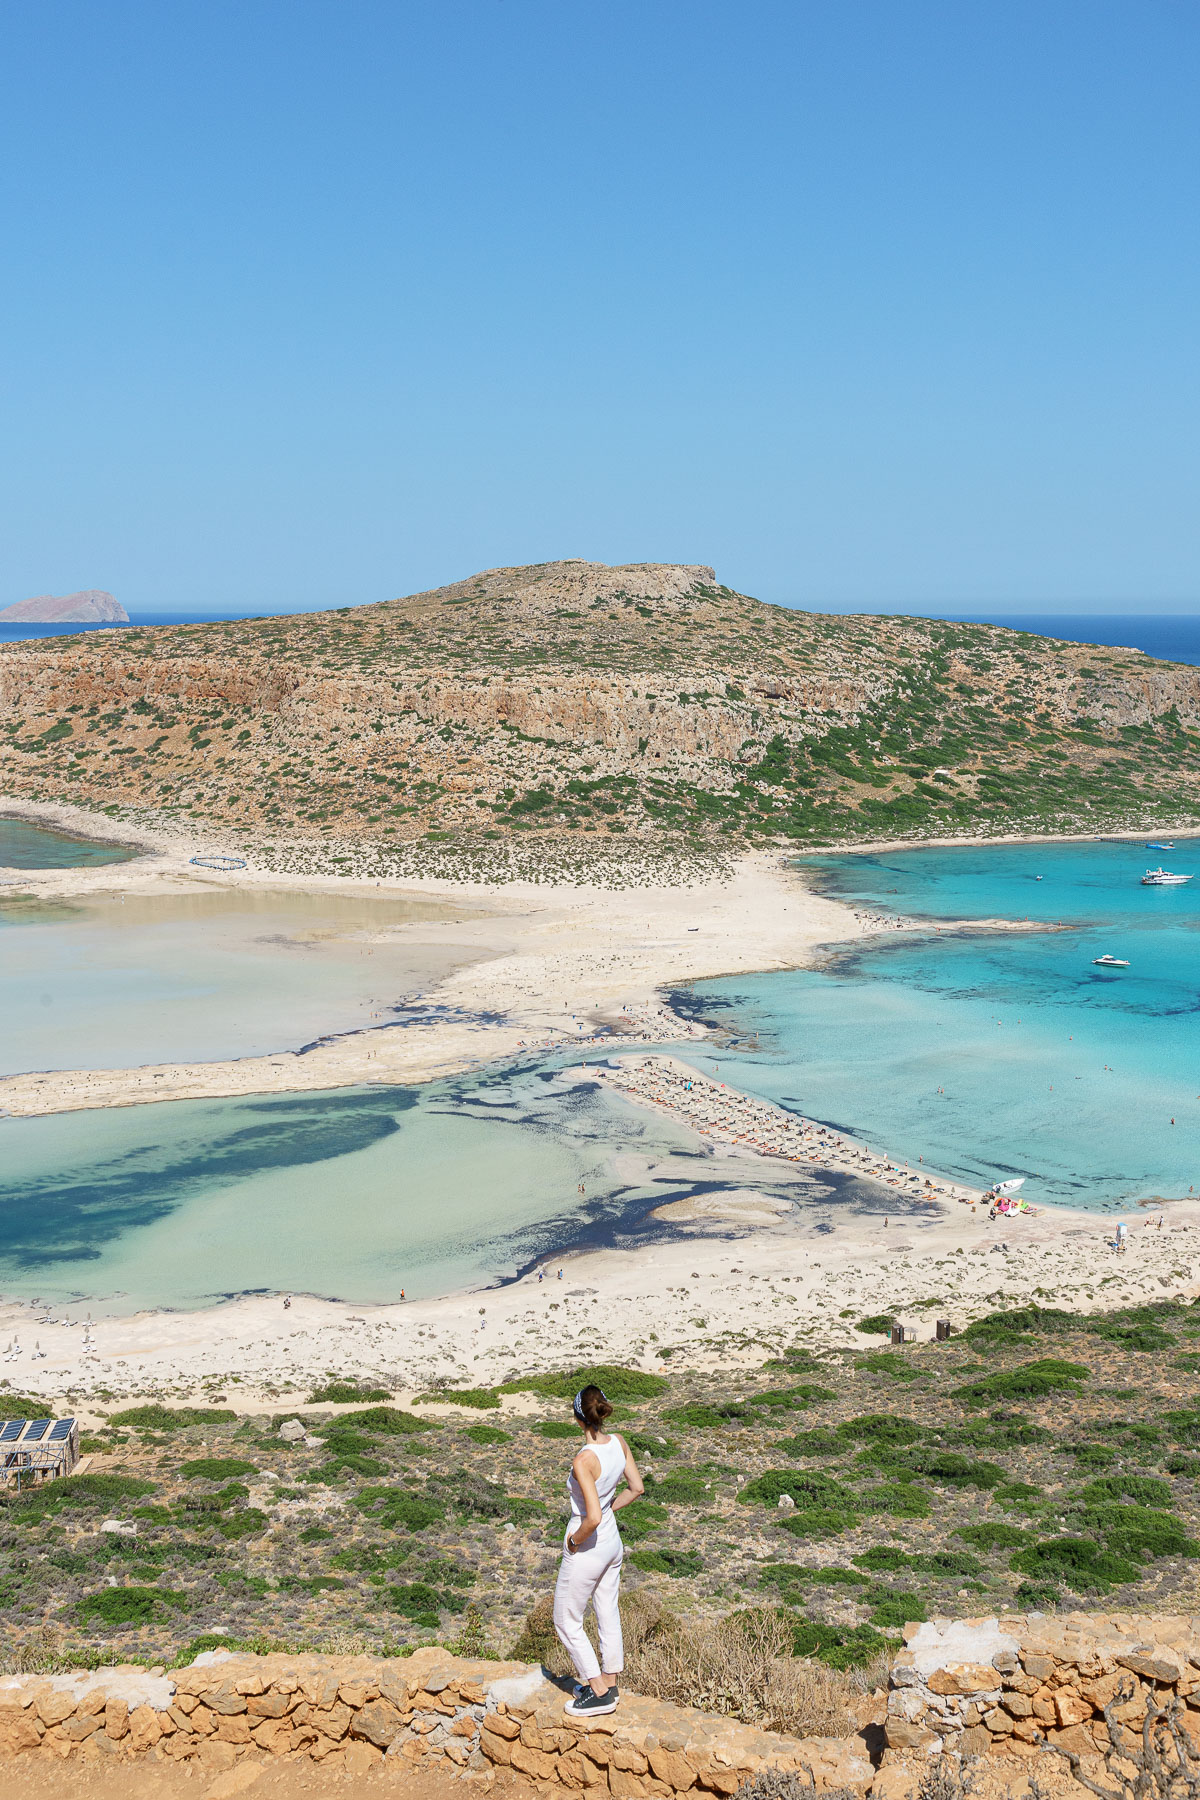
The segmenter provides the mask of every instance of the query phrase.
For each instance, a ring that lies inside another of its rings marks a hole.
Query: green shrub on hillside
[[[777,1522],[792,1535],[801,1539],[822,1539],[841,1535],[858,1527],[861,1521],[859,1513],[848,1509],[825,1506],[798,1507],[794,1513],[780,1514]]]
[[[180,1474],[190,1480],[225,1481],[241,1475],[258,1473],[257,1465],[243,1459],[227,1457],[223,1458],[203,1458],[184,1462],[180,1467]]]
[[[669,1524],[669,1516],[666,1507],[645,1499],[635,1504],[619,1509],[615,1516],[622,1539],[627,1542],[636,1542]]]
[[[999,1523],[982,1523],[956,1528],[955,1535],[982,1550],[989,1551],[999,1548],[1016,1548],[1028,1542],[1030,1535],[1028,1531],[1011,1525]]]
[[[390,1399],[390,1389],[366,1385],[347,1379],[333,1379],[309,1395],[309,1403],[350,1404],[377,1401],[386,1401]]]
[[[410,1531],[419,1532],[445,1517],[445,1507],[408,1490],[389,1488],[367,1488],[354,1497],[352,1504],[374,1522],[391,1529],[401,1526]]]
[[[956,1387],[952,1392],[971,1406],[980,1406],[994,1400],[1040,1398],[1078,1385],[1089,1378],[1091,1372],[1083,1365],[1058,1358],[1045,1358]]]
[[[610,1401],[632,1402],[655,1397],[667,1391],[669,1383],[663,1378],[636,1370],[614,1365],[593,1365],[562,1373],[549,1373],[527,1377],[503,1384],[498,1393],[533,1392],[545,1398],[571,1400],[586,1385],[598,1385]]]
[[[510,1443],[513,1435],[491,1426],[481,1424],[465,1427],[463,1435],[475,1443],[482,1445],[498,1445]]]
[[[422,1417],[392,1406],[375,1406],[361,1411],[344,1414],[337,1420],[337,1428],[346,1430],[354,1428],[377,1435],[410,1435],[442,1429],[442,1422]]]
[[[776,1506],[783,1495],[790,1495],[798,1509],[807,1506],[851,1507],[855,1505],[854,1496],[841,1484],[819,1470],[773,1469],[765,1472],[749,1482],[739,1491],[737,1498],[743,1504],[760,1504]]]
[[[921,1429],[910,1420],[884,1413],[872,1413],[847,1420],[836,1426],[836,1431],[841,1435],[881,1445],[905,1445],[917,1442],[922,1436]]]
[[[100,1590],[77,1603],[74,1609],[76,1618],[82,1623],[95,1620],[107,1628],[144,1625],[173,1610],[186,1610],[190,1604],[187,1596],[179,1591],[147,1586],[120,1586]]]
[[[846,1626],[829,1624],[822,1621],[804,1620],[796,1623],[793,1634],[793,1654],[818,1660],[833,1668],[844,1669],[863,1666],[871,1662],[879,1655],[894,1648],[890,1641],[869,1625]]]
[[[421,1402],[435,1404],[450,1404],[484,1410],[499,1408],[501,1403],[498,1390],[491,1388],[476,1388],[472,1389],[444,1389],[423,1394],[418,1397]],[[386,1398],[386,1395],[373,1395],[369,1398]]]
[[[113,1414],[108,1423],[114,1426],[128,1426],[143,1430],[169,1431],[216,1423],[233,1424],[238,1416],[228,1408],[185,1407],[171,1408],[158,1403],[148,1403]],[[4,1406],[0,1403],[0,1413],[4,1413]]]
[[[664,1420],[693,1430],[727,1428],[744,1423],[748,1414],[745,1402],[732,1402],[713,1404],[690,1402],[674,1408],[666,1409],[662,1415]]]
[[[1036,1543],[1016,1553],[1010,1561],[1010,1568],[1040,1579],[1061,1580],[1077,1592],[1103,1592],[1115,1585],[1138,1580],[1141,1572],[1137,1564],[1086,1538],[1064,1535]]]
[[[646,1573],[661,1573],[675,1578],[696,1576],[703,1567],[703,1560],[699,1552],[664,1548],[651,1548],[631,1552],[629,1558],[633,1566]]]

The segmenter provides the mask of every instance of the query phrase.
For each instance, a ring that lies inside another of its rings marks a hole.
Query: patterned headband
[[[573,1404],[573,1411],[577,1419],[586,1424],[586,1420],[583,1411],[582,1403],[583,1391],[581,1388],[576,1395]],[[601,1400],[607,1401],[601,1389],[600,1394]]]

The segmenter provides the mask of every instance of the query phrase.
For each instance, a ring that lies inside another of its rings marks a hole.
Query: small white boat
[[[1120,968],[1126,968],[1130,966],[1129,960],[1115,958],[1108,954],[1093,959],[1093,966]]]
[[[1167,886],[1182,885],[1190,882],[1193,877],[1189,874],[1179,874],[1170,872],[1160,867],[1152,870],[1147,870],[1141,880],[1141,885],[1154,886]]]

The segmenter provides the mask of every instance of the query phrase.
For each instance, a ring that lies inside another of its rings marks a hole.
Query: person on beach
[[[554,1598],[553,1619],[555,1631],[570,1656],[579,1678],[573,1699],[564,1708],[568,1714],[583,1717],[613,1713],[618,1703],[618,1677],[623,1668],[623,1644],[618,1601],[623,1548],[614,1513],[641,1497],[645,1489],[632,1454],[620,1435],[605,1433],[604,1423],[614,1409],[598,1386],[588,1384],[575,1395],[573,1417],[586,1440],[573,1462],[567,1485],[571,1511]],[[599,1659],[582,1625],[589,1600],[594,1608],[600,1647]],[[616,1494],[623,1477],[626,1490]]]

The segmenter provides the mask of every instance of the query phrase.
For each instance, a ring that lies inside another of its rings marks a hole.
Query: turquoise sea
[[[1179,840],[1174,853],[1129,843],[1043,844],[813,857],[799,864],[829,894],[870,911],[920,918],[925,928],[832,952],[822,968],[699,983],[682,1000],[691,1010],[757,1039],[759,1048],[719,1053],[723,1078],[842,1127],[905,1160],[925,1162],[972,1184],[1022,1174],[1029,1198],[1108,1210],[1154,1196],[1176,1197],[1200,1190],[1200,843]],[[1028,933],[958,932],[937,922],[997,918],[1031,923]],[[1197,876],[1193,885],[1174,889],[1143,889],[1142,872],[1157,865]],[[1091,959],[1106,953],[1129,960],[1128,970],[1099,970]]]

